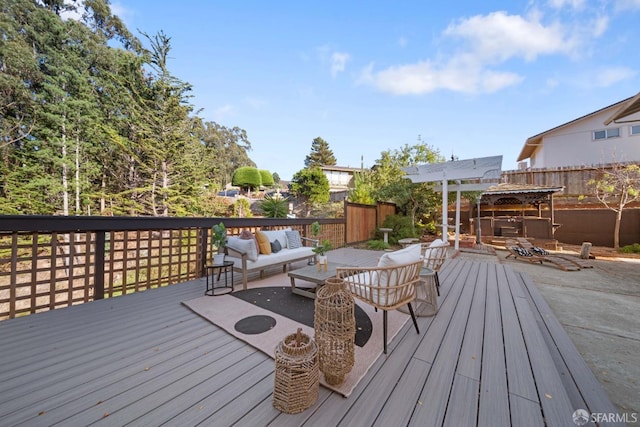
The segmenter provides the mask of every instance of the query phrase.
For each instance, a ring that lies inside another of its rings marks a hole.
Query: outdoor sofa
[[[312,248],[318,244],[318,240],[300,236],[299,231],[288,228],[287,229],[258,231],[254,234],[247,232],[237,237],[229,237],[226,244],[225,251],[226,255],[225,260],[234,262],[233,270],[242,273],[242,281],[243,289],[247,289],[248,274],[259,270],[261,279],[264,275],[265,269],[282,264],[282,271],[286,273],[287,265],[293,262],[307,259],[311,261],[315,256]]]

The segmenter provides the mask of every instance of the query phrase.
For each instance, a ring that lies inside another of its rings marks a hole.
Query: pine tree
[[[306,168],[309,168],[325,166],[333,166],[337,163],[334,155],[327,142],[321,138],[318,137],[313,140],[311,147],[311,152],[305,159],[304,163]]]

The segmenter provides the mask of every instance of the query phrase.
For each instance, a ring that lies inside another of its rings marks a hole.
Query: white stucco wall
[[[533,153],[530,159],[530,168],[543,168],[573,166],[583,166],[603,164],[615,162],[640,162],[640,135],[631,135],[631,126],[640,124],[640,113],[625,119],[634,121],[630,123],[612,123],[608,126],[604,126],[603,122],[612,115],[612,111],[604,111],[577,121],[550,132],[542,138],[542,146]],[[597,130],[620,128],[620,137],[597,140],[593,140],[593,132]]]

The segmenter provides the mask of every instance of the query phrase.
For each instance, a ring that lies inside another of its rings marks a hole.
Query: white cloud
[[[407,46],[408,44],[408,39],[404,37],[400,37],[397,42],[399,47],[403,48]]]
[[[316,54],[320,62],[325,66],[328,64],[332,77],[336,77],[338,73],[342,72],[345,70],[347,62],[351,59],[350,54],[336,51],[328,45],[324,45],[316,48]]]
[[[427,93],[441,89],[467,93],[489,93],[521,83],[525,78],[515,72],[498,70],[496,67],[513,58],[521,58],[527,61],[532,61],[542,55],[574,55],[580,43],[577,38],[569,36],[563,26],[558,23],[543,25],[535,12],[526,18],[518,15],[510,15],[504,12],[495,12],[488,15],[479,15],[459,21],[448,26],[442,34],[447,38],[462,41],[462,49],[444,61],[422,60],[415,63],[391,66],[375,72],[372,64],[363,70],[359,82],[371,84],[384,92],[401,95]]]
[[[441,89],[445,89],[457,92],[470,93],[490,93],[521,82],[524,78],[514,73],[486,70],[464,57],[457,57],[445,64],[438,66],[429,61],[422,61],[416,64],[395,66],[373,73],[373,63],[364,69],[359,82],[372,84],[382,91],[398,95],[415,95],[428,93]]]
[[[559,9],[563,8],[567,6],[574,9],[580,9],[584,6],[585,2],[584,0],[549,0],[548,4],[553,8]]]
[[[251,107],[255,109],[260,109],[267,105],[268,103],[264,99],[256,97],[249,97],[245,99],[245,102]]]
[[[598,37],[602,36],[607,29],[609,25],[609,18],[605,16],[601,16],[597,18],[596,18],[592,26],[593,28],[593,35],[594,37]]]
[[[447,36],[461,38],[471,47],[471,51],[482,61],[505,61],[513,57],[521,57],[528,61],[534,60],[537,56],[562,53],[571,53],[576,49],[577,43],[565,34],[563,27],[557,22],[545,27],[535,15],[527,18],[517,15],[509,15],[504,12],[495,12],[488,15],[471,17],[449,27],[443,32]]]
[[[228,104],[226,104],[215,109],[213,113],[214,120],[218,122],[220,122],[227,117],[231,116],[235,113],[235,109],[232,105]]]
[[[347,53],[334,52],[331,56],[331,74],[334,78],[340,72],[344,72],[346,64],[350,59],[350,55]]]
[[[626,67],[610,67],[598,71],[594,79],[593,85],[600,87],[608,87],[613,85],[621,81],[633,78],[637,75],[636,71],[630,68]]]
[[[620,11],[636,10],[640,10],[640,0],[616,0],[615,3],[615,10]]]

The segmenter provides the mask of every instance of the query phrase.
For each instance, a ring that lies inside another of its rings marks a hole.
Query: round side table
[[[234,261],[225,261],[221,264],[213,264],[205,265],[206,287],[205,295],[214,296],[224,295],[233,291],[233,269]],[[220,286],[221,282],[221,276],[224,272],[224,286]],[[216,282],[215,275],[217,271],[218,277],[217,281],[219,286],[216,286]],[[228,274],[231,273],[231,281],[228,280]],[[211,282],[208,280],[211,274]]]
[[[414,300],[414,312],[416,316],[423,317],[427,317],[435,315],[438,310],[437,292],[435,276],[436,272],[432,268],[423,267],[420,271],[420,280],[416,285],[416,296]],[[398,307],[398,310],[404,313],[409,313],[407,306]]]

